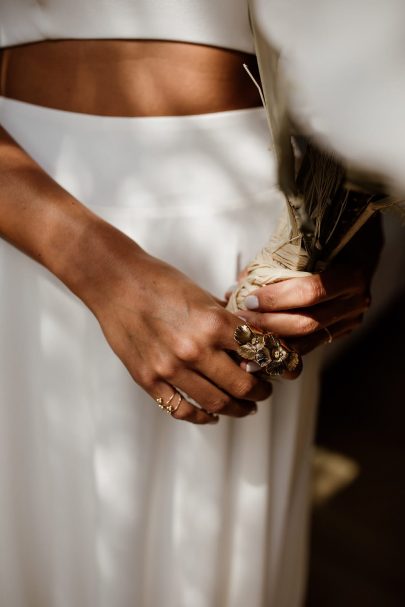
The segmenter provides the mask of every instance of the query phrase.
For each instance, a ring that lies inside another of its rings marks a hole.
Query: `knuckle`
[[[201,345],[192,339],[183,339],[176,344],[175,349],[175,353],[178,359],[183,362],[187,362],[192,363],[197,361],[201,358],[202,350]]]
[[[308,305],[311,299],[312,295],[312,288],[309,282],[303,282],[295,288],[295,297],[298,304],[302,307]]]
[[[306,288],[306,298],[310,303],[314,303],[318,302],[324,298],[326,294],[325,292],[325,288],[319,277],[313,277],[313,279],[308,281]]]
[[[190,418],[190,413],[189,409],[183,406],[180,406],[176,411],[172,413],[172,417],[180,421],[188,421]]]
[[[249,395],[249,394],[255,386],[257,382],[252,377],[246,376],[248,377],[240,379],[234,383],[232,389],[232,393],[238,398],[242,399]]]
[[[139,371],[138,369],[136,380],[146,391],[152,393],[156,382],[157,382],[158,378],[157,374],[153,370],[145,368]]]
[[[220,308],[215,308],[210,311],[206,316],[203,321],[201,335],[205,337],[205,341],[209,343],[214,343],[218,338],[218,334],[223,332],[224,326],[228,326],[228,324],[225,311]]]
[[[313,318],[309,316],[299,316],[297,319],[298,333],[304,335],[308,335],[318,330],[320,327],[319,323]]]
[[[262,308],[267,308],[271,310],[277,306],[277,299],[274,295],[274,287],[271,291],[265,287],[262,287],[257,294]]]
[[[174,358],[165,358],[155,363],[154,371],[157,376],[166,380],[170,381],[174,379],[178,372],[179,365]]]
[[[224,396],[213,400],[207,408],[208,409],[210,413],[219,413],[231,404],[231,398],[224,395]]]

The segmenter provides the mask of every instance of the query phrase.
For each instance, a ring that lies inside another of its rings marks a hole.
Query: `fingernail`
[[[210,418],[209,424],[214,424],[218,423],[219,419],[219,416],[217,415],[210,414],[211,420]]]
[[[249,362],[247,363],[245,368],[246,372],[251,373],[253,373],[257,371],[261,368],[259,364],[253,361],[254,362]]]
[[[256,295],[250,295],[245,298],[244,302],[247,308],[247,309],[252,310],[259,308],[259,301]]]
[[[256,414],[258,409],[257,406],[251,410],[249,415],[253,415]]]

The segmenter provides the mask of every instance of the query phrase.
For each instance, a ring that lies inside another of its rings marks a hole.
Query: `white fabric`
[[[266,0],[251,0],[257,21],[272,46],[280,52],[288,86],[288,99],[290,111],[303,130],[324,146],[332,150],[354,169],[385,181],[393,192],[405,196],[405,121],[404,117],[405,99],[405,4],[403,0],[372,1],[368,0]]]
[[[259,414],[243,420],[222,419],[217,427],[198,427],[170,419],[133,381],[108,346],[94,317],[54,276],[5,242],[0,240],[0,605],[15,607],[300,607],[305,581],[308,480],[316,396],[316,359],[306,358],[306,372],[295,382],[278,382],[272,401],[259,404]],[[197,116],[146,118],[112,118],[62,112],[0,98],[0,122],[52,177],[90,207],[140,243],[145,249],[177,266],[210,291],[220,296],[234,279],[238,265],[248,262],[273,229],[281,203],[277,193],[264,113],[261,108]]]
[[[7,46],[49,39],[85,38],[90,39],[109,38],[177,40],[230,48],[252,53],[253,45],[248,16],[247,0],[0,0],[0,46]]]

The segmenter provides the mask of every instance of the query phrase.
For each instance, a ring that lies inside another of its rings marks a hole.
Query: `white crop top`
[[[248,18],[248,0],[0,0],[0,47],[4,47],[43,40],[62,39],[142,39],[175,40],[223,47],[253,53],[253,41]]]

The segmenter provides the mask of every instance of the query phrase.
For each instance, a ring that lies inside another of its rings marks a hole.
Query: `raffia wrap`
[[[271,236],[270,240],[247,267],[247,275],[238,285],[231,295],[227,305],[228,310],[235,313],[239,310],[246,310],[244,300],[249,294],[258,288],[287,279],[311,275],[305,269],[308,262],[308,257],[301,245],[301,237],[296,238],[293,242],[289,242],[291,230],[288,211],[286,211],[280,219],[276,232]]]

